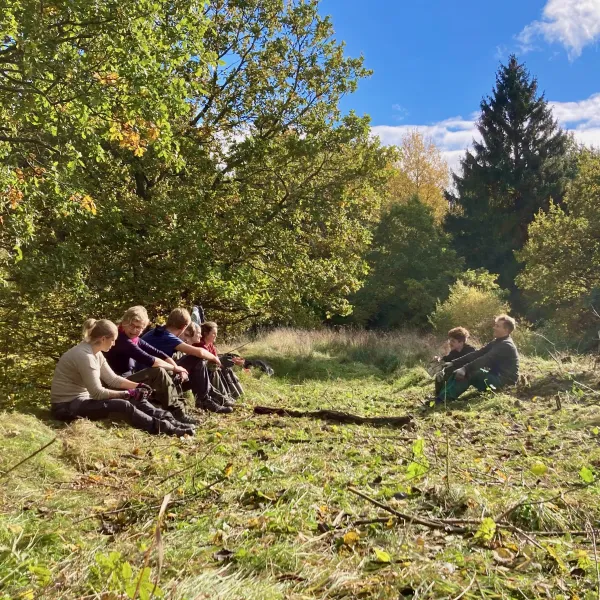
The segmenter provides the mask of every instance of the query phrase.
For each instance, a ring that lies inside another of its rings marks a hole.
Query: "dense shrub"
[[[468,271],[450,287],[449,297],[445,301],[437,303],[434,312],[430,315],[429,320],[437,334],[445,335],[448,330],[457,326],[465,326],[478,341],[483,342],[491,337],[491,328],[494,316],[505,312],[509,312],[510,308],[505,298],[507,293],[500,289],[496,282],[496,276],[482,269]]]

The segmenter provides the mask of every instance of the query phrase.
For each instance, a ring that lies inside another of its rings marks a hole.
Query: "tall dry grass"
[[[305,359],[317,356],[326,356],[338,359],[342,362],[356,362],[374,366],[386,373],[391,373],[400,368],[410,368],[418,364],[429,363],[434,355],[440,350],[440,340],[433,336],[411,331],[384,332],[346,329],[336,331],[328,329],[306,330],[291,328],[278,328],[260,335],[249,347],[253,354],[275,355]]]

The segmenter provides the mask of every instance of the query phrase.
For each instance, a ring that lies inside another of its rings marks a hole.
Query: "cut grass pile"
[[[57,441],[0,480],[0,599],[148,598],[250,600],[332,598],[417,599],[456,598],[598,598],[599,585],[594,542],[600,523],[597,475],[600,471],[598,379],[592,358],[577,357],[571,362],[524,358],[525,383],[502,394],[470,395],[447,409],[431,409],[425,399],[432,392],[427,363],[438,350],[435,340],[410,334],[377,335],[366,333],[277,330],[245,347],[245,355],[265,359],[276,369],[274,378],[240,373],[247,393],[233,416],[206,415],[194,439],[155,438],[122,425],[81,421],[62,427],[38,410],[35,417],[16,396],[17,410],[3,413],[0,422],[0,471],[4,472],[56,437]],[[333,424],[318,420],[253,415],[254,404],[309,410],[336,409],[366,416],[415,415],[415,428],[410,430]],[[156,526],[160,507],[166,495],[170,498],[156,539]],[[404,520],[356,494],[353,489],[404,516]],[[38,405],[48,392],[38,391]]]

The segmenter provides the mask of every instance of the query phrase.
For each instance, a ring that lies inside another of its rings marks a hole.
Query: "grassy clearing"
[[[184,599],[449,598],[597,598],[599,586],[592,535],[572,533],[600,526],[596,471],[600,471],[598,379],[592,360],[581,356],[568,363],[537,358],[523,359],[526,382],[508,394],[470,395],[447,411],[429,409],[425,400],[431,391],[427,360],[439,350],[435,341],[408,334],[386,335],[279,330],[245,348],[245,355],[266,358],[277,371],[273,379],[241,373],[248,394],[235,414],[225,417],[207,416],[194,439],[153,438],[124,426],[80,421],[65,427],[44,418],[44,413],[4,412],[0,421],[0,470],[4,471],[55,437],[59,440],[0,481],[0,598],[149,598],[158,572],[158,551],[154,539],[156,519],[165,494],[172,494],[162,527],[163,565],[156,597]],[[321,421],[252,415],[255,404],[311,409],[333,408],[365,415],[416,415],[414,431],[330,424]],[[428,519],[459,519],[469,532],[442,531],[399,520],[348,490],[350,485],[400,512]],[[45,391],[24,390],[26,406],[43,403]]]

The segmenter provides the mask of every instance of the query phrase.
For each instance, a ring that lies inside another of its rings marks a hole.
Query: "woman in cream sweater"
[[[180,423],[171,418],[170,413],[153,407],[145,398],[147,386],[116,375],[107,363],[103,353],[108,351],[114,344],[118,334],[117,326],[109,320],[100,320],[88,319],[84,325],[84,340],[61,356],[56,366],[51,389],[52,415],[61,420],[70,421],[80,417],[95,419],[102,419],[114,414],[120,414],[130,425],[153,434],[182,435],[194,433],[194,427]]]

